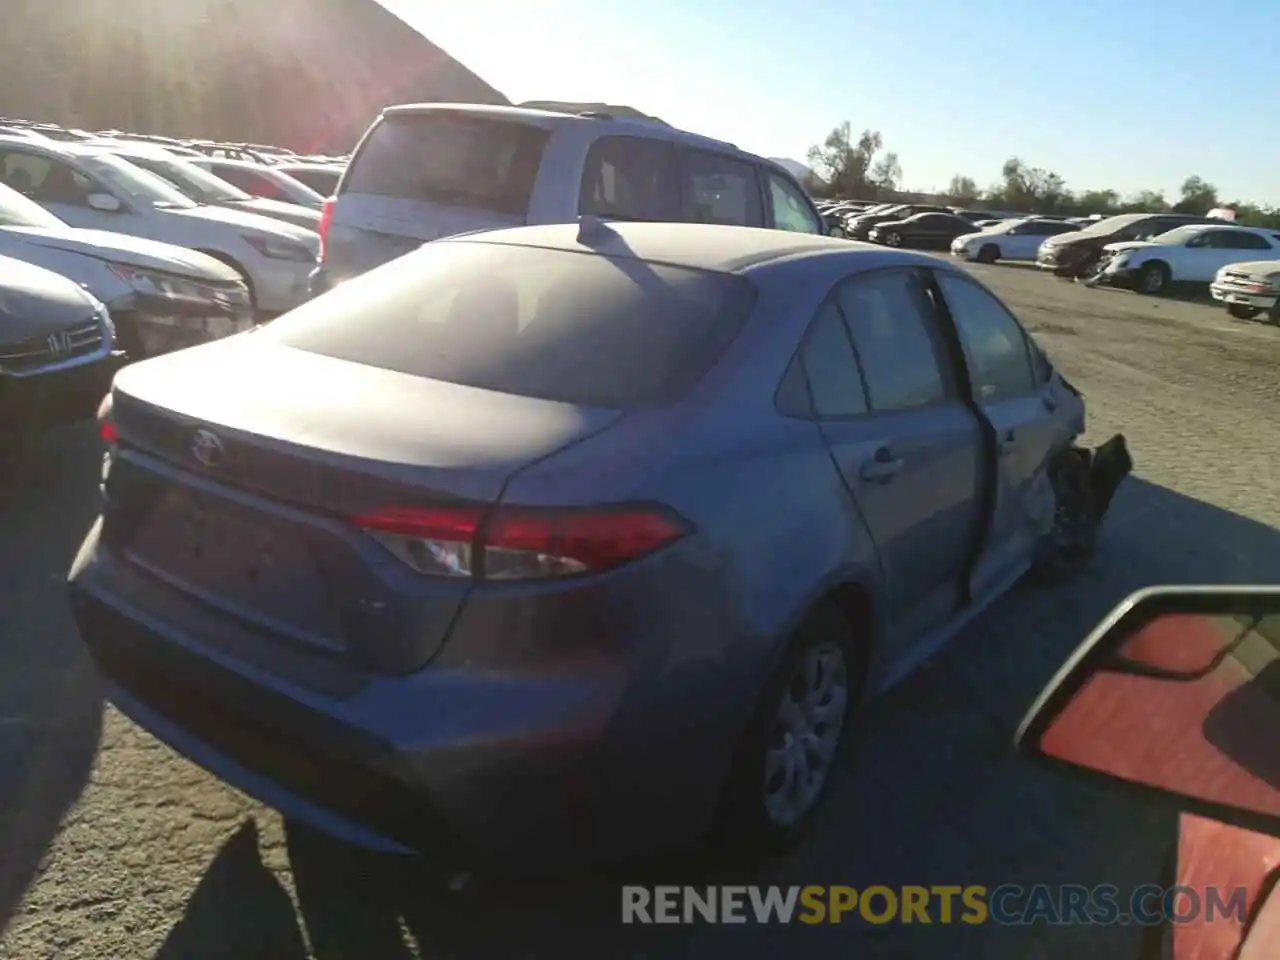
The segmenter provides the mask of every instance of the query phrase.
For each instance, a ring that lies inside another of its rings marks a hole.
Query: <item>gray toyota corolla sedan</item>
[[[685,845],[717,825],[733,836],[788,840],[817,805],[862,698],[897,681],[1031,568],[1050,557],[1085,556],[1102,510],[1090,492],[1082,400],[999,301],[965,271],[923,255],[786,232],[694,224],[606,223],[585,217],[582,223],[487,232],[432,243],[251,332],[127,367],[116,379],[103,435],[111,440],[103,506],[69,573],[76,619],[121,711],[200,764],[290,816],[368,846],[518,864],[622,857]]]

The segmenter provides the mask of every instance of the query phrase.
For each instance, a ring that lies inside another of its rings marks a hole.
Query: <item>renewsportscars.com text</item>
[[[622,922],[628,924],[754,923],[766,924],[859,922],[880,925],[891,923],[914,924],[1088,925],[1184,923],[1230,919],[1243,924],[1247,913],[1246,888],[1139,886],[1126,895],[1117,886],[1049,885],[1022,886],[1009,884],[990,888],[981,885],[871,886],[860,889],[849,886],[728,886],[699,888],[678,886],[623,886],[622,891]]]

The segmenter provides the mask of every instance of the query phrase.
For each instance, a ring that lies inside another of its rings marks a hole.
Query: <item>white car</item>
[[[33,201],[0,184],[0,255],[51,270],[75,282],[106,304],[115,323],[117,340],[132,359],[141,359],[246,330],[254,324],[248,289],[236,272],[222,262],[194,250],[110,232],[72,228]]]
[[[1178,227],[1145,241],[1131,241],[1108,244],[1103,249],[1098,273],[1093,276],[1093,282],[1130,287],[1146,294],[1160,294],[1172,283],[1211,283],[1220,269],[1227,265],[1248,260],[1280,259],[1280,232],[1226,224],[1195,224]]]
[[[0,181],[29,197],[71,226],[103,230],[179,245],[204,252],[234,268],[246,282],[256,309],[271,314],[287,311],[307,298],[307,278],[319,254],[318,233],[254,214],[196,204],[163,180],[102,149],[66,143],[47,143],[0,136]]]
[[[1214,299],[1223,304],[1231,315],[1240,319],[1252,319],[1265,312],[1272,323],[1280,323],[1280,257],[1273,259],[1229,264],[1218,271],[1209,288]]]
[[[1064,221],[1039,218],[1017,218],[999,221],[976,232],[957,237],[952,243],[951,251],[953,255],[984,263],[993,263],[999,260],[1035,260],[1040,246],[1047,237],[1073,232],[1080,229],[1078,225]]]
[[[311,207],[251,195],[186,158],[173,155],[164,148],[144,145],[104,142],[101,146],[144,170],[163,179],[190,199],[199,204],[226,208],[264,216],[318,232],[320,220],[320,213]]]

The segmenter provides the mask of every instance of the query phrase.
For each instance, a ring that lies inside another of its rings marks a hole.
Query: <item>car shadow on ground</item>
[[[702,884],[725,877],[762,884],[935,885],[1115,884],[1123,893],[1155,879],[1174,837],[1175,818],[1089,785],[1032,767],[1012,753],[1011,736],[1023,711],[1075,646],[1118,600],[1139,587],[1163,583],[1280,582],[1280,531],[1136,478],[1128,480],[1115,499],[1097,556],[1084,574],[1063,587],[1021,587],[984,614],[938,657],[865,711],[856,748],[834,784],[830,801],[805,841],[787,857],[749,873],[713,868],[703,857],[631,875],[642,882]],[[1141,931],[1132,927],[944,923],[936,909],[929,924],[873,923],[854,917],[841,924],[644,926],[620,923],[621,875],[508,885],[479,878],[475,886],[454,893],[423,865],[359,851],[290,825],[286,837],[297,909],[281,883],[264,867],[250,828],[233,836],[212,865],[160,955],[164,958],[267,957],[361,958],[602,956],[609,957],[777,956],[800,951],[809,956],[1040,958],[1133,958]]]
[[[14,914],[66,812],[76,802],[88,779],[101,735],[103,702],[96,674],[82,651],[65,600],[65,573],[97,509],[98,446],[89,439],[84,428],[56,432],[0,455],[0,539],[20,547],[0,555],[0,931]]]

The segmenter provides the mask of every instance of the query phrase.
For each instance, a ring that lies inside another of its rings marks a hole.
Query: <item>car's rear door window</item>
[[[972,280],[950,272],[938,272],[937,280],[960,338],[969,370],[972,394],[979,403],[994,403],[1028,395],[1034,391],[1042,373],[1033,367],[1028,337],[1018,322],[999,300]]]
[[[474,241],[439,241],[340,286],[261,329],[259,336],[288,346],[386,370],[517,395],[620,409],[666,404],[678,398],[706,373],[741,329],[755,301],[754,285],[738,276],[586,253]]]
[[[775,229],[796,232],[818,234],[824,233],[823,224],[800,189],[788,179],[770,170],[767,174],[769,189],[769,199]]]
[[[581,187],[579,211],[585,214],[631,220],[679,221],[681,210],[679,168],[675,145],[669,141],[635,136],[604,136],[594,142],[587,154]]]
[[[838,289],[838,303],[849,328],[866,385],[871,411],[882,412],[916,409],[945,402],[954,394],[945,340],[919,271],[905,269],[874,272],[848,280]]]
[[[518,121],[447,112],[387,116],[376,124],[353,159],[342,191],[466,207],[517,216],[526,216],[533,187],[549,133],[545,128]]]
[[[697,222],[752,226],[763,226],[762,201],[755,165],[711,152],[699,150],[685,150],[681,158],[683,190],[687,219]]]

